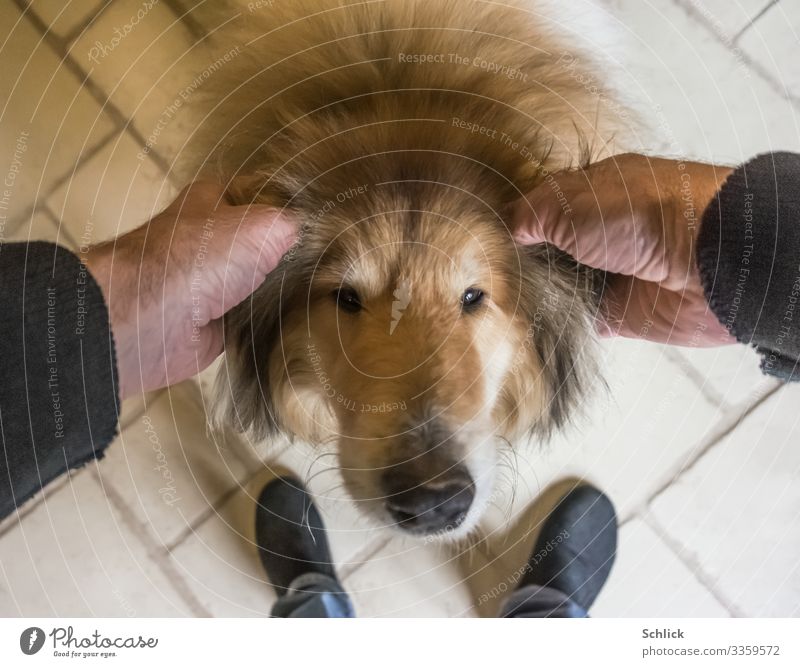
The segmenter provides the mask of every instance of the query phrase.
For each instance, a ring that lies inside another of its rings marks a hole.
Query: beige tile
[[[729,613],[696,578],[693,574],[657,535],[640,518],[630,522],[620,530],[617,558],[608,581],[590,612],[593,617],[729,617]]]
[[[344,579],[343,584],[353,602],[358,617],[447,617],[475,615],[475,602],[470,590],[464,583],[465,577],[458,556],[442,545],[427,544],[411,538],[395,537],[364,564]]]
[[[0,538],[0,616],[111,616],[178,616],[187,614],[187,610],[168,581],[148,555],[145,548],[112,506],[88,468],[74,476],[56,492],[50,495],[16,526]]]
[[[254,538],[255,501],[253,495],[257,490],[250,484],[245,491],[237,493],[209,518],[190,534],[188,538],[171,552],[170,558],[194,596],[214,616],[221,617],[240,616],[269,616],[272,605],[277,597],[267,580],[259,560]]]
[[[783,1],[772,8],[750,29],[742,36],[740,47],[761,66],[777,83],[782,91],[784,90],[796,100],[800,98],[800,73],[795,65],[797,57],[797,50],[800,43],[800,8],[797,3]]]
[[[74,249],[71,237],[68,236],[48,211],[40,208],[29,217],[25,217],[12,227],[12,232],[4,236],[3,241],[16,242],[39,241],[39,240],[52,242]]]
[[[83,164],[71,178],[48,198],[48,206],[78,244],[107,240],[132,229],[147,221],[169,204],[177,193],[175,188],[164,176],[160,168],[149,157],[142,160],[137,159],[138,146],[128,133],[122,131],[112,139],[90,160]]]
[[[3,3],[0,7],[0,56],[3,63],[3,75],[0,79],[0,145],[5,147],[0,164],[0,175],[5,185],[0,192],[0,227],[8,219],[21,216],[31,207],[35,198],[48,192],[59,179],[67,176],[83,154],[88,154],[112,129],[112,124],[95,101],[28,21],[20,15],[13,3]]]
[[[111,486],[125,501],[138,520],[160,544],[170,545],[214,509],[227,493],[237,488],[246,476],[245,466],[235,453],[235,443],[221,441],[208,435],[205,416],[197,400],[195,383],[185,382],[163,392],[138,415],[129,421],[98,466],[103,484]]]
[[[99,84],[126,117],[131,119],[145,140],[155,134],[154,149],[169,158],[175,152],[193,126],[188,109],[184,106],[174,113],[167,109],[177,100],[182,103],[181,93],[210,62],[204,60],[204,46],[194,47],[194,39],[187,28],[164,3],[144,3],[140,0],[120,0],[111,4],[70,48],[71,55],[91,74],[93,81]]]
[[[617,60],[621,74],[615,78],[616,86],[642,118],[649,130],[638,135],[638,150],[648,153],[716,161],[722,163],[739,163],[760,152],[779,149],[800,150],[797,109],[768,83],[746,65],[744,58],[716,39],[706,26],[675,3],[632,2],[617,0],[610,9],[621,27],[621,37],[607,48],[606,55]],[[786,68],[793,60],[787,55]]]
[[[67,38],[71,33],[85,24],[97,13],[107,0],[68,0],[64,2],[56,2],[52,0],[30,0],[29,5],[34,13],[43,21],[49,31],[61,38]]]
[[[701,459],[694,468],[682,476],[654,501],[651,511],[663,530],[680,545],[682,558],[697,565],[719,594],[739,614],[750,616],[800,616],[800,566],[796,555],[800,552],[800,475],[800,419],[797,408],[800,403],[800,386],[787,386],[769,399]]]

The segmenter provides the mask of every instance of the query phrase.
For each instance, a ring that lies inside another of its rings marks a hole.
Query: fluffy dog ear
[[[284,429],[273,392],[276,387],[282,387],[287,373],[282,352],[282,330],[284,317],[293,301],[302,296],[307,274],[301,256],[295,246],[284,256],[277,268],[270,273],[265,281],[250,297],[226,314],[223,319],[224,331],[225,359],[216,376],[214,388],[214,412],[211,420],[216,427],[232,427],[260,439],[275,435]]]
[[[546,438],[555,428],[563,426],[580,406],[582,399],[598,378],[594,349],[594,317],[600,304],[605,274],[578,264],[570,257],[552,246],[543,244],[520,248],[520,308],[529,328],[525,353],[530,357],[519,366],[517,373],[539,376],[518,378],[518,383],[529,388],[538,387],[538,420],[532,417],[519,425],[533,435]]]

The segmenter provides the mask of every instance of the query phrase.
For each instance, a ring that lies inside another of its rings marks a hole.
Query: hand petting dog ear
[[[612,273],[606,287],[603,318],[596,327],[602,335],[640,338],[663,343],[698,346],[714,346],[735,342],[710,309],[704,294],[695,260],[695,239],[705,210],[733,169],[706,164],[653,158],[634,154],[623,154],[599,162],[585,169],[551,174],[528,195],[515,204],[513,224],[515,240],[524,245],[547,242],[568,253],[580,263]]]
[[[704,210],[732,170],[724,167],[626,154],[600,161],[586,169],[553,174],[514,207],[514,236],[520,244],[550,243],[587,265],[613,274],[606,289],[604,320],[597,325],[601,333],[676,344],[717,345],[734,342],[707,306],[694,258],[694,241]],[[227,204],[222,186],[200,182],[189,185],[165,211],[130,233],[89,250],[85,263],[106,297],[115,344],[121,397],[179,382],[205,369],[222,351],[221,316],[249,296],[260,285],[297,238],[297,226],[274,209],[262,205],[234,206]]]
[[[225,202],[224,188],[216,184],[197,182],[185,188],[167,209],[142,226],[110,242],[90,248],[85,263],[102,290],[108,308],[116,352],[121,398],[178,382],[202,371],[223,351],[221,316],[257,289],[297,238],[297,227],[274,209],[263,205],[233,206]]]

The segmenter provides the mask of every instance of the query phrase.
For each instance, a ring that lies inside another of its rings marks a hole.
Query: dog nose
[[[388,493],[385,502],[386,508],[399,527],[407,531],[419,534],[429,534],[455,529],[463,522],[474,499],[475,492],[473,478],[463,469],[458,469],[455,473],[443,475],[433,480],[422,481],[417,477],[410,477],[400,472],[386,471],[384,486]]]

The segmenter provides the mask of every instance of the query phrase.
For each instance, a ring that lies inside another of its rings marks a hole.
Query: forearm
[[[712,309],[720,321],[737,340],[754,346],[762,355],[762,370],[784,380],[800,380],[800,207],[800,154],[774,153],[759,156],[734,171],[705,211],[697,241],[697,260],[705,294]]]
[[[45,485],[68,470],[100,457],[116,432],[119,402],[114,345],[109,326],[107,309],[97,284],[78,258],[63,248],[47,242],[0,244],[0,270],[2,317],[0,344],[3,377],[0,383],[0,433],[3,451],[0,457],[0,517],[8,515]]]

